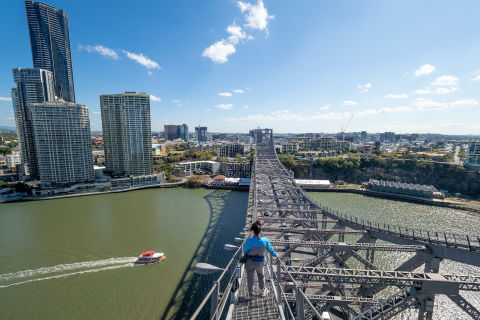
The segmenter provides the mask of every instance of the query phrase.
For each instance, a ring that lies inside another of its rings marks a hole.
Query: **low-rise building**
[[[375,191],[391,193],[400,194],[417,197],[428,198],[441,198],[442,196],[441,192],[434,187],[430,185],[424,185],[405,183],[372,179],[370,179],[368,183],[368,187]]]
[[[7,166],[11,168],[16,166],[17,164],[21,164],[21,157],[19,153],[15,154],[12,154],[6,155],[6,162]]]
[[[299,179],[295,179],[295,183],[299,186],[306,190],[312,190],[327,189],[331,187],[331,184],[329,180],[315,180]]]
[[[248,147],[244,144],[240,143],[227,143],[229,144],[220,145],[218,148],[218,157],[223,158],[231,157],[231,158],[239,156],[244,156],[247,151]]]
[[[115,179],[111,179],[110,182],[112,188],[136,187],[142,186],[146,186],[150,185],[159,184],[165,181],[165,176],[163,172],[158,174],[148,175],[140,175],[121,178]]]
[[[226,176],[228,177],[241,178],[249,178],[251,175],[251,164],[248,160],[244,162],[222,162],[220,165],[220,172]]]
[[[470,141],[468,147],[468,151],[467,156],[465,162],[466,165],[476,167],[480,167],[480,141]]]
[[[193,161],[191,162],[182,162],[174,165],[174,171],[175,175],[182,176],[190,176],[196,174],[215,174],[219,172],[220,167],[220,163],[215,161]]]
[[[343,141],[337,140],[333,138],[327,138],[325,137],[321,138],[313,139],[309,137],[298,137],[293,140],[285,142],[282,146],[282,152],[287,154],[292,153],[296,153],[303,150],[329,150],[344,151],[348,151],[352,149],[352,143],[348,141]]]

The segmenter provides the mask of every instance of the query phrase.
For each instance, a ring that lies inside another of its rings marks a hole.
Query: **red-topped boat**
[[[151,251],[146,251],[141,253],[141,254],[135,263],[138,264],[149,264],[159,262],[165,259],[164,253],[156,252],[153,250],[149,250]]]

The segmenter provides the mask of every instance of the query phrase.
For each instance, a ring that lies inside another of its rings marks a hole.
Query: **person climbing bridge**
[[[266,251],[267,249],[272,256],[276,257],[277,255],[268,238],[264,237],[260,237],[260,234],[262,225],[260,220],[256,220],[251,226],[250,231],[254,233],[253,237],[248,238],[244,247],[244,253],[246,256],[245,266],[247,274],[247,279],[249,296],[253,298],[254,290],[254,275],[256,271],[262,297],[264,297],[268,294],[268,290],[265,286],[264,273],[263,269]]]

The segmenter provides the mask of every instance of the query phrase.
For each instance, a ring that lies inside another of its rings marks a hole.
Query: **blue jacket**
[[[245,244],[244,248],[244,252],[245,254],[253,247],[258,247],[265,246],[267,250],[271,253],[272,256],[277,256],[276,252],[272,246],[268,238],[264,237],[259,238],[257,237],[250,237],[252,238],[248,238]]]

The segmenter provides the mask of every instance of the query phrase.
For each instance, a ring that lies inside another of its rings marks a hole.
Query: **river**
[[[211,286],[217,275],[199,276],[192,273],[192,267],[198,260],[224,267],[233,252],[223,250],[224,243],[233,243],[243,228],[248,196],[246,192],[178,188],[144,190],[124,193],[31,202],[0,204],[0,319],[185,319],[190,315]],[[474,234],[480,234],[479,215],[452,209],[345,193],[311,193],[310,197],[338,211],[365,219],[421,229]],[[461,311],[450,303],[448,298],[440,296],[436,301],[435,319],[463,319]],[[166,262],[145,266],[133,266],[138,253],[149,249],[166,252]],[[441,273],[480,273],[476,268],[446,261],[441,264]],[[398,256],[377,253],[375,262],[384,269],[389,269]],[[480,305],[478,294],[461,293],[476,306]],[[408,319],[412,314],[407,313],[398,319]]]
[[[226,264],[232,253],[223,250],[223,243],[232,243],[243,229],[248,196],[247,192],[176,188],[144,190],[124,193],[31,202],[0,204],[0,319],[184,319],[192,312],[211,285],[215,275],[202,277],[191,273],[193,264],[198,260],[221,266]],[[165,252],[167,259],[162,263],[144,266],[133,266],[139,252],[151,249]]]

